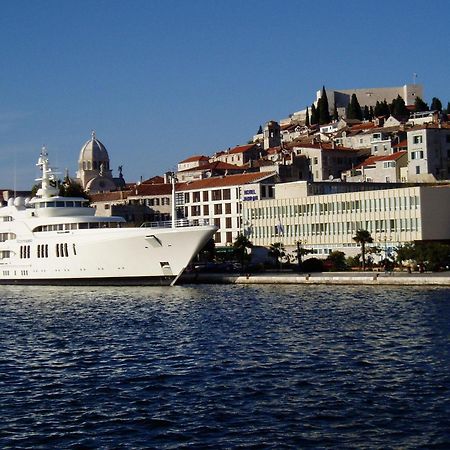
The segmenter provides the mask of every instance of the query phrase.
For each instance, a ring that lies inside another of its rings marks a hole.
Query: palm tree
[[[285,248],[282,242],[277,242],[270,245],[269,252],[268,254],[275,259],[276,262],[280,264],[280,269],[281,271],[282,264],[282,260],[286,255]]]
[[[303,242],[299,239],[296,243],[296,247],[298,247],[292,252],[295,254],[294,259],[297,259],[298,265],[298,269],[301,270],[303,256],[305,256],[308,254],[313,253],[313,249],[308,249],[303,246]]]
[[[248,256],[247,249],[249,249],[253,247],[253,245],[249,239],[243,234],[241,232],[236,238],[233,244],[234,252],[240,263],[241,267],[242,268],[243,268],[245,260],[247,260]]]
[[[362,259],[363,271],[365,271],[365,245],[368,243],[372,243],[373,239],[369,231],[360,229],[358,230],[357,230],[355,235],[353,238],[353,240],[361,245],[361,253]]]

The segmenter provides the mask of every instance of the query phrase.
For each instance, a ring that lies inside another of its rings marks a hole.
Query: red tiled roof
[[[100,193],[96,193],[90,194],[90,198],[92,202],[111,201],[123,200],[128,198],[128,196],[132,194],[132,191],[128,190],[124,191],[117,191]]]
[[[200,161],[209,161],[209,157],[201,155],[194,155],[196,156],[192,156],[180,162],[180,164],[184,163]]]
[[[365,122],[367,123],[362,123],[356,124],[351,126],[351,131],[362,130],[370,129],[375,127],[375,124],[372,122]]]
[[[130,196],[147,196],[168,195],[172,192],[172,187],[170,183],[162,183],[160,184],[141,184],[136,186],[135,191],[130,194]]]
[[[230,186],[237,186],[256,182],[275,175],[275,172],[264,173],[256,172],[254,173],[240,174],[221,177],[214,177],[178,184],[176,189],[179,191],[194,190],[206,189],[210,188]]]
[[[406,139],[394,145],[393,146],[393,147],[398,148],[407,147],[407,141]]]
[[[148,179],[142,182],[142,184],[159,184],[164,183],[164,178],[160,176],[155,176],[153,177]]]
[[[385,161],[393,161],[397,160],[407,153],[406,151],[400,151],[389,155],[379,156],[371,156],[362,162],[362,163],[355,167],[355,169],[361,168],[364,167],[375,164],[376,162]]]
[[[231,154],[243,153],[255,147],[255,144],[250,144],[248,145],[238,146],[230,150],[228,153]]]

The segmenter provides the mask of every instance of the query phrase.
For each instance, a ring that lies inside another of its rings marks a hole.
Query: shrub
[[[305,272],[322,272],[324,268],[324,265],[323,260],[316,258],[312,257],[314,258],[309,258],[303,261],[302,266],[302,270]]]

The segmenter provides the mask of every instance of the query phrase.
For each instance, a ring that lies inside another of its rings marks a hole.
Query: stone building
[[[76,174],[76,180],[83,188],[87,193],[108,192],[124,188],[125,182],[122,173],[122,169],[120,165],[119,170],[119,178],[113,178],[110,166],[110,161],[108,153],[103,143],[96,138],[95,132],[92,132],[91,139],[86,142],[82,147],[80,151],[78,163],[78,170]]]

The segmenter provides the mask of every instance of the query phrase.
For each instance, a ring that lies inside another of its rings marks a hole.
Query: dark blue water
[[[2,287],[0,303],[0,448],[65,449],[91,449],[278,448],[370,449],[391,448],[450,449],[450,289],[289,286],[187,286],[171,288],[66,288]]]

